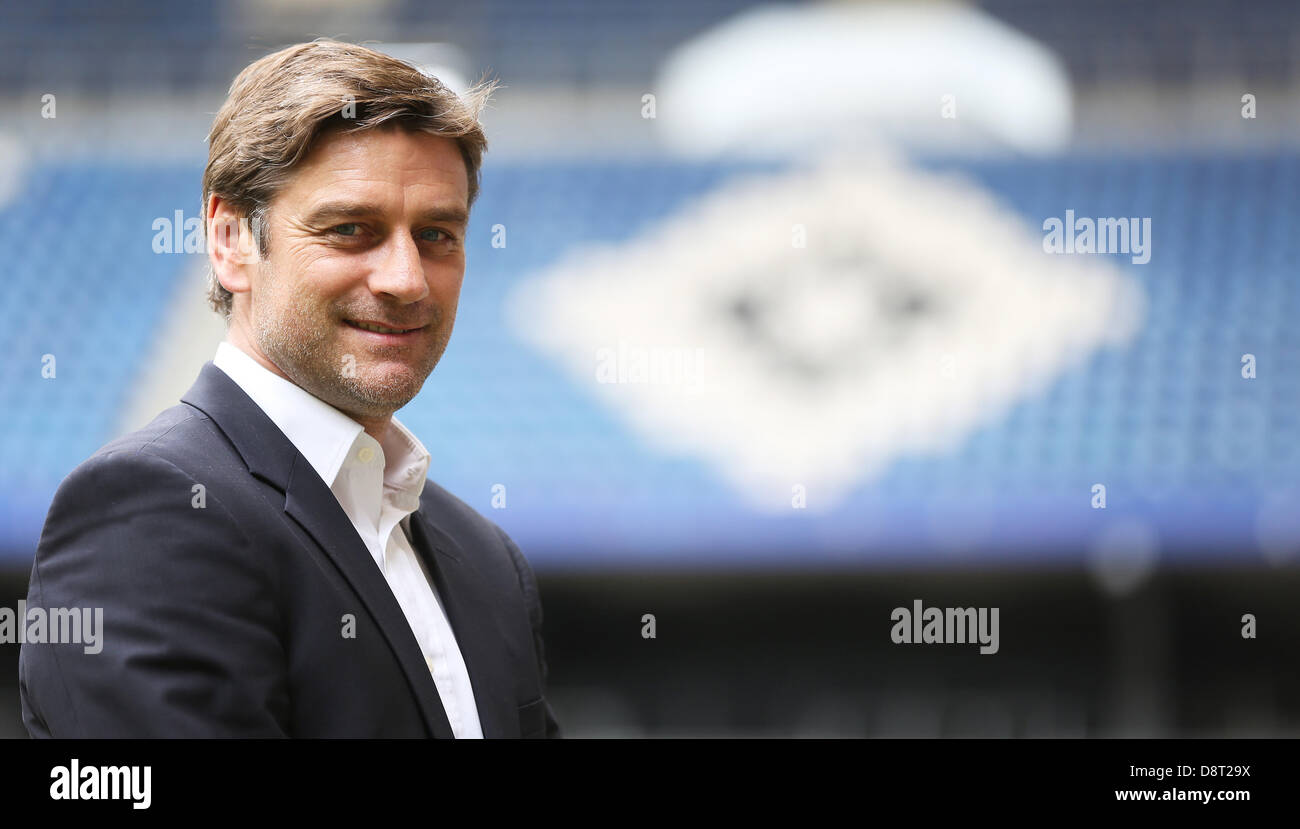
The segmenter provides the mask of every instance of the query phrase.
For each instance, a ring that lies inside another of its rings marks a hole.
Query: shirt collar
[[[213,362],[238,384],[295,446],[326,484],[332,488],[349,453],[362,436],[368,437],[359,423],[290,381],[269,370],[231,342],[223,341],[218,346]],[[417,507],[431,458],[422,443],[394,417],[381,445],[385,461],[384,484],[402,493],[404,501],[414,501]]]
[[[381,444],[385,460],[384,485],[386,490],[394,490],[398,496],[397,504],[401,509],[412,510],[417,509],[430,464],[430,454],[410,430],[394,417],[391,421]]]

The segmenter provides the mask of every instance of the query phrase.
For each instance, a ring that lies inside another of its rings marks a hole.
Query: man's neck
[[[370,420],[362,418],[349,414],[348,416],[362,425],[366,433],[382,444],[391,420],[391,415],[385,417],[381,420]]]

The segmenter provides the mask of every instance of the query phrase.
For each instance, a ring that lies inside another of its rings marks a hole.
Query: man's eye
[[[331,231],[338,234],[338,235],[351,237],[359,234],[360,229],[358,224],[352,223],[348,223],[333,227]]]
[[[424,240],[434,242],[450,241],[452,238],[448,233],[440,229],[432,228],[422,231],[421,235]]]

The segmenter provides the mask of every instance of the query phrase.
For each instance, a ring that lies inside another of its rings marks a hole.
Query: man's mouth
[[[378,323],[367,321],[358,321],[345,319],[344,322],[355,328],[382,334],[405,334],[421,330],[422,326],[414,328],[399,328],[386,326]]]

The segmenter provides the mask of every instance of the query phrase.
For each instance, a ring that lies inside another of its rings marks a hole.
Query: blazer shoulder
[[[463,500],[431,479],[426,479],[420,497],[422,513],[436,525],[453,535],[468,530],[494,535],[497,530],[496,525]]]
[[[489,539],[507,553],[516,570],[527,565],[517,547],[507,533],[498,525],[462,499],[430,479],[426,480],[421,496],[421,510],[427,519],[444,532],[458,539],[467,538]]]
[[[477,538],[489,540],[499,555],[502,551],[515,572],[519,587],[528,605],[530,616],[540,615],[537,586],[534,573],[528,561],[510,536],[497,524],[472,507],[463,500],[432,480],[427,480],[421,496],[421,508],[427,518],[444,532],[457,538]]]
[[[116,438],[105,444],[73,470],[68,477],[72,478],[91,469],[110,468],[129,463],[132,457],[149,455],[162,459],[184,472],[194,472],[196,458],[215,455],[224,439],[222,433],[205,413],[183,402],[171,407],[160,413],[144,427]]]

